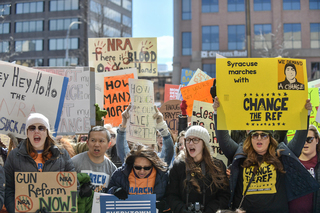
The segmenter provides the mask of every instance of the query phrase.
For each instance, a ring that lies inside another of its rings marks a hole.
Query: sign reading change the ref
[[[307,126],[307,111],[304,106],[308,97],[308,92],[306,68],[306,61],[298,59],[276,58],[237,58],[233,59],[225,58],[218,58],[217,63],[217,93],[220,103],[217,113],[218,122],[217,129],[222,130],[244,130],[255,129],[272,130],[305,129]]]

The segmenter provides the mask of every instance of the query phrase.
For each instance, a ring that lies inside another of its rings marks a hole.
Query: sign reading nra
[[[247,50],[234,50],[232,51],[201,51],[201,58],[215,58],[217,53],[218,54],[221,55],[225,57],[247,57]]]

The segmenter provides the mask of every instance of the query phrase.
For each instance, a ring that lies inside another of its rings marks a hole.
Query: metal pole
[[[75,21],[71,23],[70,24],[67,31],[66,40],[66,49],[65,58],[65,62],[66,66],[69,66],[69,46],[68,48],[69,42],[69,38],[70,28],[75,24],[80,24],[83,22]]]
[[[246,33],[247,49],[248,55],[247,55],[249,59],[251,56],[251,27],[250,10],[250,0],[246,0],[245,2],[246,2],[245,8],[246,22]]]

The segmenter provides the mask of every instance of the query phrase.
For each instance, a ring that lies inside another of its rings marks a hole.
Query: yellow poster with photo
[[[157,61],[157,38],[128,38],[122,37],[124,38],[88,38],[88,46],[89,66],[94,67],[96,72],[106,72],[119,70],[132,68],[136,68],[138,72],[138,76],[158,76]]]
[[[306,61],[299,59],[277,58],[219,58],[216,65],[217,73],[217,93],[220,103],[217,113],[218,122],[217,127],[218,130],[245,130],[254,129],[273,130],[306,129],[307,125],[307,117],[308,111],[304,108],[308,95],[308,90],[306,66]]]

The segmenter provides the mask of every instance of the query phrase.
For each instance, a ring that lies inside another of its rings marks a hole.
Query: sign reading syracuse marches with
[[[180,107],[181,101],[179,100],[169,100],[162,105],[159,110],[163,115],[163,118],[166,122],[168,127],[172,132],[175,136],[178,136],[178,128],[179,120],[178,116],[181,114],[181,110]]]
[[[15,212],[35,212],[39,209],[46,208],[48,212],[77,212],[77,172],[15,172]]]
[[[95,68],[96,72],[105,72],[118,70],[132,68],[136,68],[138,71],[138,76],[158,76],[157,63],[157,38],[89,38],[89,54],[89,66]]]
[[[49,120],[50,128],[56,132],[58,129],[59,123],[69,78],[18,65],[0,61],[0,86],[1,90],[0,95],[0,133],[6,134],[11,132],[11,133],[20,138],[25,138],[25,122],[30,113],[36,112],[44,114]]]
[[[217,61],[217,78],[220,79],[217,83],[217,96],[219,97],[220,105],[218,109],[218,123],[217,128],[223,130],[235,130],[260,129],[271,130],[306,129],[307,125],[307,111],[304,106],[308,97],[308,93],[306,69],[306,60],[281,58],[238,58],[234,59],[220,58]]]
[[[91,72],[88,67],[78,67],[74,68],[70,67],[66,68],[54,68],[46,67],[40,69],[40,70],[59,75],[64,76],[69,78],[69,80],[66,94],[58,130],[58,134],[75,134],[88,133],[91,128],[91,125],[95,125],[95,110],[94,105],[95,101],[94,88],[94,75],[93,68]]]
[[[156,141],[156,120],[152,118],[155,113],[154,104],[154,92],[153,81],[146,80],[142,79],[129,79],[129,88],[132,105],[130,112],[130,118],[128,122],[127,120],[126,137],[127,141],[144,143],[147,144],[154,144]]]

